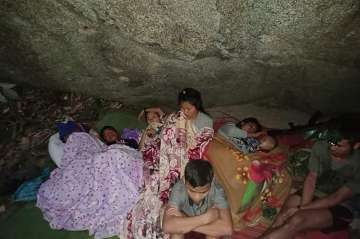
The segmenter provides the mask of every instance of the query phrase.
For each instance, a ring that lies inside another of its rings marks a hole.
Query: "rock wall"
[[[198,88],[204,95],[207,106],[245,103],[252,102],[273,103],[308,111],[319,109],[325,111],[360,111],[360,102],[357,98],[360,91],[360,0],[290,0],[286,1],[270,0],[122,0],[2,0],[0,4],[0,80],[70,91],[76,91],[118,99],[127,103],[144,104],[175,104],[175,95],[179,89],[190,86]]]

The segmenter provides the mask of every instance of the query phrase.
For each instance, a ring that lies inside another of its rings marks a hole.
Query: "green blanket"
[[[139,121],[135,115],[131,113],[125,112],[116,111],[114,112],[109,112],[104,115],[98,122],[96,125],[96,128],[98,132],[105,126],[110,126],[114,127],[121,135],[123,129],[126,128],[135,128],[142,129],[146,126],[145,122],[141,121]]]
[[[94,237],[88,235],[88,231],[78,231],[74,232],[61,230],[55,230],[51,229],[48,222],[44,220],[41,211],[32,203],[26,203],[26,204],[10,209],[11,211],[7,217],[3,217],[0,221],[0,239],[89,239]],[[117,238],[116,236],[111,238]]]

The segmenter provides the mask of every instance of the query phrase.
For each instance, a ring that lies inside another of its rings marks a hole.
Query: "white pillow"
[[[60,167],[61,162],[64,152],[64,148],[65,144],[61,141],[59,137],[59,133],[56,133],[50,137],[48,146],[48,150],[51,158],[57,166],[58,167]]]

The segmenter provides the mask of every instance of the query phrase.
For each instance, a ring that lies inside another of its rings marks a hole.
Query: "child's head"
[[[114,127],[110,126],[105,126],[101,129],[100,136],[102,140],[103,140],[106,145],[111,145],[116,143],[119,139],[119,135],[117,131]]]
[[[248,133],[255,133],[261,131],[262,128],[259,122],[256,118],[252,117],[248,117],[250,118],[245,118],[236,125]]]
[[[188,195],[192,201],[196,204],[198,204],[206,197],[210,190],[212,181],[214,176],[212,166],[208,161],[199,159],[200,160],[193,160],[189,161],[185,168],[185,183]]]
[[[147,123],[148,124],[159,123],[161,122],[159,113],[152,111],[146,111],[145,109],[145,119]]]
[[[261,151],[268,152],[272,150],[277,146],[277,142],[275,138],[267,135],[260,138],[260,146],[259,144],[258,149]]]
[[[205,112],[203,106],[202,98],[201,97],[201,93],[195,89],[191,88],[186,88],[182,90],[181,90],[179,94],[178,95],[178,104],[181,109],[185,115],[188,119],[194,119],[197,115],[199,111],[201,112]]]

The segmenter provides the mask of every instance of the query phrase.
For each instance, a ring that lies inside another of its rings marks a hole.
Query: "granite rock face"
[[[196,87],[203,93],[207,106],[260,102],[270,102],[309,111],[316,109],[327,111],[359,111],[360,75],[360,0],[290,0],[286,1],[268,0],[138,0],[47,0],[28,1],[24,0],[2,0],[0,4],[0,81],[14,82],[69,91],[78,91],[93,95],[98,95],[136,104],[175,104],[176,94],[183,87]]]

